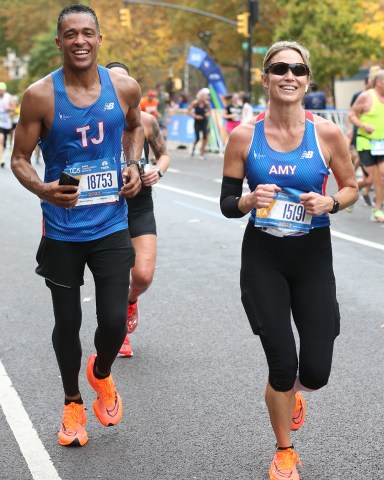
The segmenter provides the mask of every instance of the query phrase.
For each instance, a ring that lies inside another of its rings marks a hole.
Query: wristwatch
[[[339,210],[340,205],[338,199],[337,201],[336,197],[331,195],[332,200],[333,198],[334,204],[332,210],[328,213],[333,214],[334,214],[338,212]]]
[[[137,160],[130,160],[127,162],[127,166],[133,165],[133,164],[137,166],[139,171],[139,174],[142,175],[144,173],[143,166],[141,162]]]
[[[163,172],[159,169],[156,169],[157,172],[159,176],[159,180],[160,179],[164,176]]]

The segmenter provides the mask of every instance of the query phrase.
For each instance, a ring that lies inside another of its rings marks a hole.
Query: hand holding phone
[[[59,181],[59,185],[78,186],[80,182],[80,180],[64,171],[61,174]],[[67,190],[69,191],[65,191],[64,193],[74,193],[74,190]]]

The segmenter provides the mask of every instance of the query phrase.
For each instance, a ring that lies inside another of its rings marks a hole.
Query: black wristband
[[[228,218],[242,218],[245,214],[238,207],[239,201],[242,194],[242,190],[243,180],[235,178],[223,176],[220,200],[220,207],[223,214],[225,216]]]

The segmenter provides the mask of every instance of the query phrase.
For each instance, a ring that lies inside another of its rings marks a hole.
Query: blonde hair
[[[310,75],[312,75],[310,59],[310,54],[308,50],[297,42],[288,40],[289,41],[279,41],[274,43],[269,49],[266,54],[264,58],[263,65],[263,70],[264,74],[270,64],[273,57],[278,53],[282,51],[290,49],[294,50],[300,54],[303,60],[303,63],[307,65],[310,71]]]

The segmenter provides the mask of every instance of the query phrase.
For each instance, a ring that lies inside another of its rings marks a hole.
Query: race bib
[[[375,156],[384,155],[384,140],[371,140],[370,143],[371,150],[371,154]]]
[[[274,198],[268,208],[261,208],[256,210],[255,226],[260,227],[265,227],[266,231],[271,233],[277,236],[285,236],[300,233],[308,233],[311,227],[312,216],[308,215],[305,210],[303,205],[299,203],[300,201],[299,196],[302,192],[292,189],[286,189],[276,193]]]
[[[65,168],[66,172],[78,178],[80,181],[79,187],[81,192],[77,203],[74,207],[95,205],[111,203],[117,203],[119,200],[119,188],[118,183],[116,162],[111,158],[104,158],[106,159],[95,160],[87,162],[80,162],[69,165]]]

